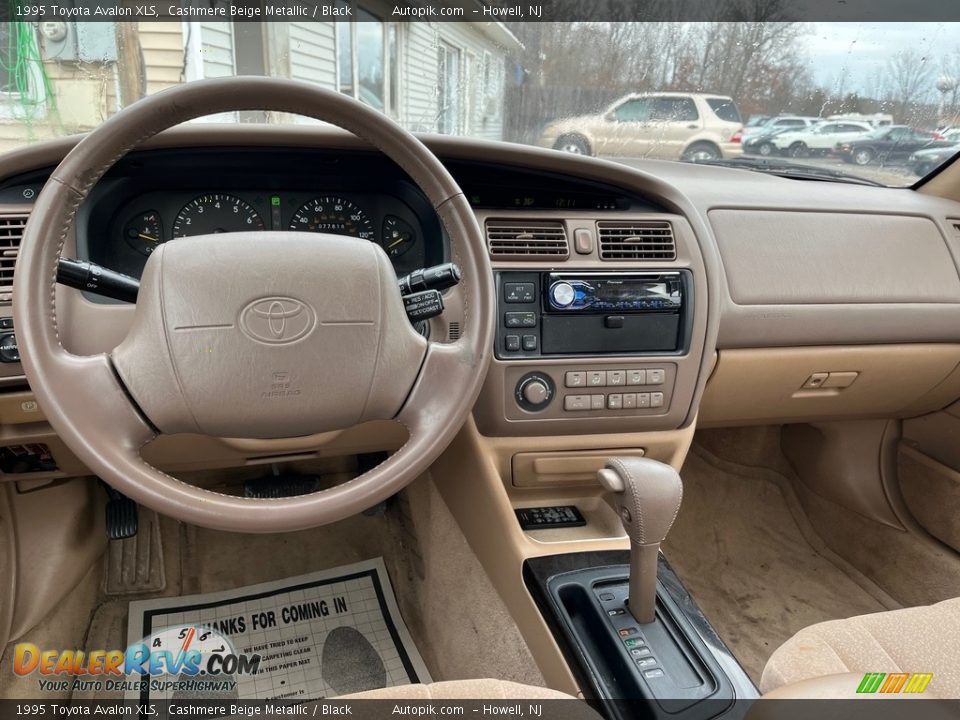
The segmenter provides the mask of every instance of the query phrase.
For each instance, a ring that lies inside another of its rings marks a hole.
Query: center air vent
[[[493,259],[509,258],[537,260],[545,257],[564,258],[569,257],[569,247],[565,227],[561,221],[533,221],[487,220],[486,225],[487,242],[490,254]]]
[[[0,305],[11,303],[14,269],[18,254],[21,241],[29,214],[25,213],[0,214]]]
[[[600,259],[605,260],[672,260],[676,258],[675,240],[671,224],[665,221],[601,221],[597,223],[598,229]]]

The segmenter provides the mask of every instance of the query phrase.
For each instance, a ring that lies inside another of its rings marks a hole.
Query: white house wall
[[[290,22],[289,27],[289,49],[290,77],[294,79],[314,82],[326,88],[335,89],[336,83],[336,54],[335,25],[330,22],[308,22],[300,23]]]

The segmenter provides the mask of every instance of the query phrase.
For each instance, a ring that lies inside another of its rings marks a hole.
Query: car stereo
[[[503,359],[532,357],[619,354],[675,353],[682,350],[690,317],[692,282],[688,271],[614,272],[589,271],[543,272],[505,271],[497,273],[498,309],[497,356]]]

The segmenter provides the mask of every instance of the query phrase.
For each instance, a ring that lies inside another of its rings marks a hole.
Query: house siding
[[[336,56],[335,25],[330,22],[314,22],[310,23],[289,23],[289,76],[294,79],[312,82],[330,89],[335,89],[336,79]]]

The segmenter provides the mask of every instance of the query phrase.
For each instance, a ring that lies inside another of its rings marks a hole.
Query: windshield
[[[340,0],[326,3],[323,19],[266,22],[194,19],[186,4],[168,6],[169,16],[152,21],[68,19],[31,16],[0,22],[0,148],[7,151],[43,139],[89,130],[135,100],[178,83],[232,75],[266,75],[304,80],[351,96],[392,117],[409,130],[527,144],[642,166],[650,160],[729,163],[751,170],[749,158],[784,160],[776,167],[804,166],[806,178],[842,181],[845,175],[891,186],[910,186],[953,156],[945,151],[935,165],[915,153],[956,145],[960,111],[960,23],[728,22],[526,22],[417,20],[400,11],[414,6]],[[201,122],[311,123],[291,114],[250,111],[209,118]],[[218,8],[218,0],[204,1],[206,8]]]

